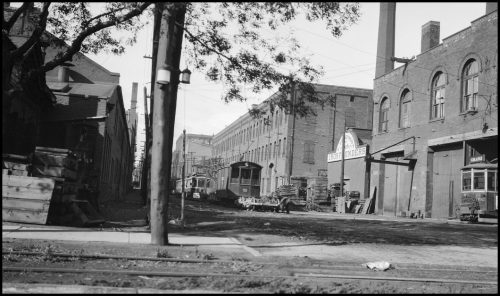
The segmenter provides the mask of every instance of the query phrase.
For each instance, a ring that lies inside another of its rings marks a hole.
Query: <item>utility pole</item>
[[[149,121],[147,101],[148,96],[147,95],[147,89],[148,88],[144,87],[144,107],[145,129],[145,140],[144,149],[143,153],[144,157],[142,168],[141,185],[141,194],[144,204],[148,203],[147,202],[148,196],[148,171],[149,173],[148,166],[148,162],[150,134]]]
[[[334,97],[333,106],[333,124],[332,141],[332,151],[335,151],[335,136],[336,118],[336,96]]]
[[[342,154],[341,161],[341,165],[340,184],[340,192],[341,196],[344,196],[343,189],[344,191],[344,173],[345,155],[345,143],[346,125],[346,118],[344,115],[344,124],[342,140],[342,149],[341,156]]]
[[[179,67],[182,48],[183,29],[186,10],[186,3],[164,3],[161,19],[156,70],[163,69],[164,64],[173,68],[169,84],[160,84],[153,80],[155,101],[153,107],[153,134],[151,168],[151,242],[155,245],[168,245],[168,205],[171,183],[170,185],[171,173],[172,150],[179,76]]]
[[[289,159],[288,176],[288,184],[292,184],[291,178],[292,174],[293,158],[293,149],[294,143],[295,125],[296,118],[295,105],[295,83],[291,77],[290,79],[291,87],[291,91],[292,111],[292,131],[289,151],[290,151]]]
[[[186,175],[185,177],[186,161],[186,152],[185,148],[186,144],[186,131],[184,128],[183,133],[183,158],[182,177],[182,186],[181,205],[181,220],[184,225],[184,209],[185,191],[185,181]]]

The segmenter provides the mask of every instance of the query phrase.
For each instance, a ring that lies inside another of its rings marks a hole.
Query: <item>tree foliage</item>
[[[165,5],[167,9],[179,5],[186,5],[187,10],[186,21],[184,25],[185,39],[185,54],[190,65],[199,71],[203,71],[209,80],[223,83],[229,87],[222,99],[227,102],[238,100],[246,100],[242,91],[243,87],[249,87],[256,93],[278,87],[279,94],[267,100],[272,111],[278,107],[291,113],[292,105],[289,96],[293,85],[300,94],[295,103],[295,110],[299,116],[303,116],[313,112],[308,106],[307,102],[312,102],[323,106],[332,102],[332,98],[317,95],[312,84],[324,73],[320,66],[312,64],[308,57],[301,53],[301,45],[290,30],[286,31],[291,22],[300,18],[313,22],[322,21],[333,37],[338,37],[359,18],[359,5],[355,3],[321,2],[180,2],[172,2]],[[40,11],[32,21],[33,27],[25,43],[17,48],[9,51],[9,57],[3,59],[14,63],[23,59],[28,55],[31,48],[38,45],[47,46],[47,36],[56,36],[48,40],[64,45],[56,56],[39,67],[30,71],[29,75],[40,75],[72,59],[77,52],[90,53],[110,52],[116,54],[124,53],[126,46],[135,44],[137,33],[152,19],[154,3],[146,2],[117,2],[99,3],[77,2],[45,2],[36,4]],[[12,15],[3,14],[2,39],[9,39],[14,23],[31,8],[30,2],[24,2]],[[262,110],[253,109],[250,113],[258,117]],[[145,18],[139,17],[146,14]]]

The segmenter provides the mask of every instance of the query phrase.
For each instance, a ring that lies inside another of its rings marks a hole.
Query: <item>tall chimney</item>
[[[395,26],[396,2],[381,2],[380,5],[379,26],[378,33],[378,38],[375,79],[389,72],[394,69],[394,63],[391,59],[395,53]]]
[[[421,45],[421,53],[422,53],[438,45],[439,45],[440,39],[440,22],[434,21],[429,21],[429,22],[425,24],[422,26]]]
[[[69,75],[68,68],[65,66],[59,66],[58,71],[58,81],[61,82],[69,82]]]
[[[492,12],[497,10],[498,8],[498,3],[496,2],[486,2],[486,14],[488,14]]]
[[[132,92],[131,105],[130,109],[134,110],[136,109],[137,101],[138,84],[137,82],[133,82],[132,88]]]

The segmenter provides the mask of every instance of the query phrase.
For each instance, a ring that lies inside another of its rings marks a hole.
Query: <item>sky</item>
[[[361,2],[361,18],[338,38],[331,37],[323,23],[312,23],[302,20],[294,22],[289,27],[293,30],[296,37],[301,43],[313,62],[323,65],[326,74],[316,83],[372,89],[375,71],[376,53],[378,32],[379,2]],[[245,94],[250,97],[248,101],[225,103],[221,99],[225,86],[206,80],[203,73],[192,71],[191,84],[179,84],[174,139],[174,144],[185,128],[187,133],[215,135],[235,120],[246,113],[252,104],[259,104],[277,90],[254,94],[249,91]],[[486,6],[485,2],[432,2],[418,3],[396,3],[396,34],[395,57],[408,58],[420,54],[421,26],[430,21],[440,21],[440,42],[447,37],[470,26],[470,22],[484,15]],[[138,109],[139,117],[137,141],[138,150],[136,160],[140,158],[144,139],[144,93],[143,88],[147,87],[149,95],[151,71],[151,59],[143,58],[152,54],[152,23],[140,32],[135,45],[126,48],[126,53],[119,56],[110,54],[86,55],[110,71],[120,73],[120,84],[122,88],[125,109],[130,108],[132,82],[138,82]],[[186,65],[181,56],[181,69],[185,69]],[[395,62],[395,67],[401,65]]]

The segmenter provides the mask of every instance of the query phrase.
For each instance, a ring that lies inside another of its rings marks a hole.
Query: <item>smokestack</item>
[[[492,12],[497,10],[498,6],[498,3],[496,2],[486,2],[486,14],[488,14]]]
[[[438,45],[439,45],[440,39],[440,23],[436,21],[430,21],[422,26],[421,45],[421,53],[422,53]]]
[[[58,81],[61,82],[69,82],[69,72],[67,67],[65,66],[59,66],[58,71]]]
[[[381,2],[380,5],[379,26],[378,33],[378,38],[375,79],[393,70],[394,68],[394,63],[391,59],[395,53],[395,26],[396,2]]]
[[[133,82],[132,89],[131,107],[130,109],[136,110],[137,100],[138,84],[137,82]]]

